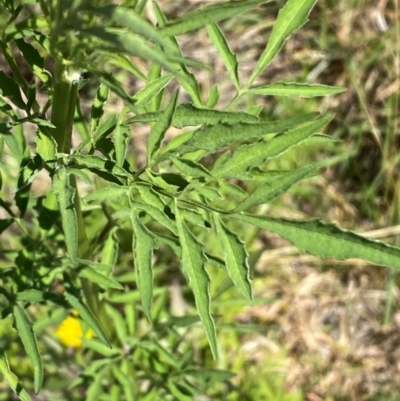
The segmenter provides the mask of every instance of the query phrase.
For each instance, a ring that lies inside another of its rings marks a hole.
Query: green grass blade
[[[223,249],[226,267],[229,275],[236,287],[239,289],[250,302],[252,299],[252,293],[250,279],[250,268],[248,262],[248,254],[246,250],[245,245],[241,239],[234,233],[228,229],[220,219],[219,215],[214,214],[214,221],[218,237],[219,240]]]
[[[312,172],[316,170],[316,166],[307,166],[286,173],[273,176],[269,178],[262,184],[238,206],[234,211],[237,212],[243,211],[257,205],[268,203],[277,196],[283,193],[291,186],[307,176]]]
[[[178,204],[176,199],[175,204],[175,212],[178,231],[179,240],[181,248],[181,262],[182,268],[188,280],[189,285],[194,294],[197,309],[205,330],[212,353],[216,360],[218,354],[215,325],[210,312],[209,278],[205,268],[206,258],[203,251],[203,247],[196,239],[193,234],[188,228],[180,215]]]
[[[36,394],[40,391],[43,381],[43,366],[42,359],[39,352],[35,336],[32,325],[24,309],[18,304],[13,304],[13,314],[15,322],[15,326],[19,336],[22,342],[26,352],[31,360],[34,366],[34,390]]]
[[[239,90],[240,86],[238,72],[238,62],[236,56],[230,49],[225,37],[219,28],[217,24],[211,24],[207,26],[208,33],[215,47],[222,58],[227,69],[230,77],[237,90]]]
[[[25,389],[21,386],[18,379],[11,370],[9,364],[7,356],[4,351],[0,348],[0,371],[11,388],[17,395],[22,401],[33,401]]]
[[[151,321],[151,308],[153,293],[153,276],[152,261],[153,251],[157,246],[154,235],[142,224],[136,212],[132,211],[131,216],[131,220],[134,233],[133,242],[134,261],[137,280],[137,283],[139,290],[143,309],[149,321]]]
[[[338,94],[346,91],[346,88],[340,87],[336,87],[318,84],[296,83],[282,82],[278,82],[268,85],[250,88],[249,91],[250,93],[263,95],[268,96],[272,96],[305,97],[310,98],[308,97],[324,96]]]
[[[173,36],[181,35],[205,26],[217,21],[230,18],[238,14],[267,2],[270,0],[248,0],[246,1],[232,2],[221,4],[217,4],[200,8],[176,20],[167,23],[164,27],[160,28],[160,32],[164,35]]]
[[[176,107],[178,95],[179,91],[176,91],[173,96],[168,106],[160,116],[152,128],[148,138],[147,155],[148,165],[152,162],[155,154],[159,149],[159,148],[167,130],[171,125]]]
[[[242,146],[232,154],[231,158],[226,161],[222,166],[218,166],[218,169],[212,171],[213,176],[217,178],[229,178],[233,177],[242,178],[248,178],[247,170],[252,167],[258,167],[268,159],[278,156],[294,146],[300,143],[323,128],[329,121],[333,117],[328,116],[303,124],[283,134],[277,136],[268,141],[258,142]]]
[[[77,311],[79,315],[82,319],[96,334],[99,338],[101,340],[110,348],[112,348],[111,344],[107,338],[105,333],[97,319],[88,307],[80,300],[72,294],[66,291],[64,292],[64,296],[67,302]]]
[[[163,89],[164,89],[173,78],[173,74],[167,74],[153,80],[147,85],[136,93],[133,98],[134,104],[137,106],[142,106],[147,104]]]
[[[249,87],[271,62],[282,47],[285,42],[295,30],[296,30],[306,23],[310,12],[317,0],[288,0],[285,6],[280,11],[274,25],[266,48],[257,63],[247,85]]]
[[[74,201],[75,193],[75,189],[70,184],[70,178],[66,167],[62,166],[57,171],[53,178],[53,190],[56,196],[59,205],[65,241],[68,253],[72,261],[76,260],[78,248],[78,224]]]
[[[351,231],[343,230],[332,224],[323,223],[319,220],[301,221],[280,218],[276,218],[246,214],[239,214],[233,216],[240,220],[256,226],[260,228],[277,234],[293,243],[302,252],[306,252],[322,258],[330,257],[342,260],[350,258],[361,258],[373,263],[394,268],[400,268],[400,248],[388,245],[384,243],[363,237]]]

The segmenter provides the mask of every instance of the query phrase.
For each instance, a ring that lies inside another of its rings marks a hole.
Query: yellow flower
[[[76,310],[72,311],[72,316],[67,317],[59,326],[56,331],[57,336],[58,336],[63,344],[67,346],[78,348],[82,346],[82,338],[83,334],[81,324],[78,318],[78,314]],[[94,334],[90,328],[85,334],[85,338],[92,338]]]

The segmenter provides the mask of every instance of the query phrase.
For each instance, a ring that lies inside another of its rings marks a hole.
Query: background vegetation
[[[188,346],[181,354],[201,366],[233,371],[238,374],[223,386],[215,376],[199,378],[209,399],[248,400],[400,400],[400,344],[398,334],[400,326],[398,279],[395,271],[371,265],[357,259],[340,262],[300,255],[294,247],[277,237],[248,231],[244,236],[251,256],[255,304],[248,307],[233,289],[226,290],[225,276],[214,270],[211,291],[214,295],[214,313],[218,316],[220,358],[215,367],[199,326],[198,332],[186,330],[184,321],[177,337],[169,331],[170,345],[186,336]],[[347,92],[322,100],[254,97],[247,106],[263,105],[263,117],[270,119],[287,118],[315,110],[335,112],[335,117],[326,130],[341,142],[312,144],[286,153],[276,164],[275,169],[293,169],[316,159],[327,160],[327,166],[320,176],[308,179],[268,205],[268,210],[274,215],[299,218],[317,216],[350,229],[356,229],[366,235],[398,245],[400,219],[398,173],[400,70],[400,16],[398,0],[376,1],[340,1],[320,0],[312,11],[309,22],[290,39],[265,74],[259,80],[259,84],[282,79],[347,87]],[[107,352],[90,343],[84,348],[64,348],[54,332],[56,325],[41,338],[48,378],[38,399],[81,400],[87,384],[83,377],[72,389],[65,389],[65,381],[76,380],[88,362]],[[248,78],[264,46],[283,0],[269,3],[221,24],[233,52],[238,55],[244,77]],[[177,261],[159,256],[155,290],[156,304],[152,313],[157,330],[149,332],[146,318],[132,319],[127,329],[154,337],[168,330],[166,322],[172,314],[179,317],[193,310],[193,300],[177,269]],[[224,64],[212,48],[205,30],[179,38],[184,54],[211,65],[212,71],[201,71],[197,76],[203,88],[210,89],[216,83],[221,84],[221,109],[232,100],[233,87],[226,77]],[[31,380],[32,368],[19,343],[9,320],[1,320],[1,347],[11,348],[10,365],[25,385]],[[134,162],[140,165],[145,155],[147,127],[137,129],[129,145]],[[200,5],[197,1],[158,1],[168,18],[174,18]],[[18,249],[18,232],[8,232],[1,237],[0,263],[5,268],[12,255],[4,251]],[[115,295],[114,302],[130,316],[135,313],[132,303],[139,295],[132,291],[129,296]],[[127,250],[119,262],[121,275],[117,280],[131,287],[133,281],[126,267],[133,259]],[[37,198],[48,190],[46,177],[38,178],[32,191]],[[7,400],[12,397],[6,382],[0,382],[0,399]],[[137,79],[124,77],[128,88],[139,89]],[[106,105],[106,112],[122,106],[116,98]],[[164,353],[160,358],[171,372],[176,368]],[[156,18],[152,7],[143,10],[152,22]],[[162,378],[165,371],[159,366],[148,366]],[[36,244],[27,244],[25,257],[27,261]],[[10,191],[6,179],[2,191]],[[13,175],[2,166],[3,175]],[[87,99],[94,97],[88,87]],[[130,239],[126,239],[126,249],[130,248]],[[39,308],[38,316],[47,312]]]

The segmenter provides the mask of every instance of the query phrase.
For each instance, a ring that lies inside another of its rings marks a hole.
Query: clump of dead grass
[[[308,394],[318,395],[322,400],[329,396],[345,400],[373,400],[375,395],[383,392],[392,393],[400,390],[400,313],[396,312],[389,326],[382,326],[382,318],[385,310],[386,292],[383,287],[376,289],[376,270],[373,266],[366,267],[341,265],[339,269],[325,266],[326,271],[322,272],[321,267],[310,262],[305,263],[292,257],[292,261],[289,265],[286,260],[281,268],[271,265],[268,272],[272,277],[268,280],[259,279],[258,284],[262,283],[263,288],[257,295],[275,298],[276,300],[266,305],[250,307],[240,314],[240,320],[256,322],[276,327],[276,346],[286,351],[288,358],[286,376],[286,388],[291,391],[299,389]],[[247,356],[255,363],[262,365],[265,358],[272,357],[266,352],[254,352]],[[398,292],[394,300],[399,307],[400,297]]]

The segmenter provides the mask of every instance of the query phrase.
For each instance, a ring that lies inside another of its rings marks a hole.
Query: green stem
[[[64,65],[57,61],[55,68],[55,79],[52,110],[51,121],[56,127],[50,130],[53,137],[57,143],[58,153],[70,154],[72,145],[72,135],[75,111],[78,94],[78,83],[70,79]],[[70,175],[70,184],[75,190],[75,197],[74,202],[78,225],[78,257],[82,259],[86,259],[90,257],[91,248],[86,230],[75,175]],[[89,307],[96,316],[102,321],[101,305],[99,301],[98,292],[98,286],[83,277],[81,283],[84,296]]]
[[[70,153],[72,141],[72,132],[76,102],[78,93],[78,83],[70,81],[66,76],[64,78],[65,68],[61,63],[57,63],[55,68],[56,68],[54,89],[51,122],[56,128],[52,128],[52,134],[57,144],[59,154],[60,153]]]

